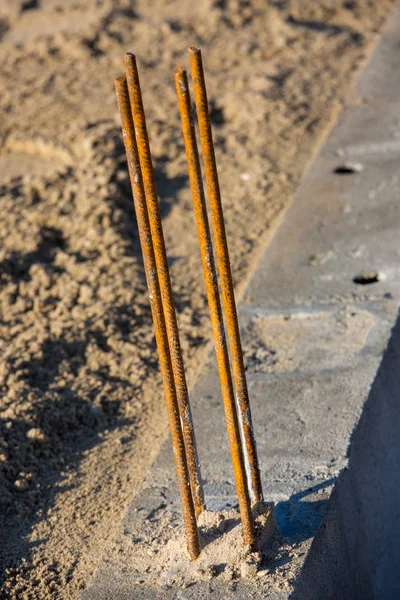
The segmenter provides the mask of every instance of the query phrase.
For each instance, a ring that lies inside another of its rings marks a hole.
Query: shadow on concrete
[[[335,479],[330,479],[293,495],[286,501],[278,502],[275,507],[275,517],[279,532],[291,541],[297,543],[304,541],[314,536],[319,529],[326,507],[328,500],[325,498],[314,500],[306,499],[310,496],[314,497],[315,494],[334,484]]]
[[[398,600],[400,596],[400,447],[399,439],[400,425],[400,318],[398,318],[359,422],[352,435],[348,452],[349,464],[340,476],[330,499],[322,525],[315,538],[294,592],[291,596],[292,600],[329,600]]]

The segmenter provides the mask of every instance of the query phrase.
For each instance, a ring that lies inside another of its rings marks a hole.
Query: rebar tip
[[[118,96],[126,94],[128,89],[125,75],[122,75],[114,79],[114,83],[116,92],[118,98]]]
[[[119,85],[123,84],[126,80],[126,76],[124,75],[122,75],[114,79],[114,81],[115,85]]]
[[[180,67],[178,67],[175,71],[175,82],[177,87],[178,97],[180,93],[187,94],[188,92],[188,85],[187,72],[184,68]]]
[[[137,63],[135,54],[131,53],[132,52],[127,52],[125,55],[123,60],[125,68],[127,72],[130,70],[137,70]]]
[[[201,51],[199,47],[197,46],[192,46],[188,48],[189,55],[196,55],[201,54]]]

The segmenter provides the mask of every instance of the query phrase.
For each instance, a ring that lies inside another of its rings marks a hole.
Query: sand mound
[[[235,509],[217,512],[205,511],[198,518],[201,546],[201,556],[195,561],[191,562],[187,553],[185,536],[182,527],[171,529],[167,514],[157,525],[157,535],[150,539],[147,535],[138,542],[134,540],[133,559],[134,568],[140,581],[144,584],[157,586],[175,584],[183,586],[202,580],[217,578],[223,581],[229,581],[243,579],[255,579],[262,568],[264,555],[269,541],[276,530],[272,503],[260,503],[253,508],[257,539],[257,552],[253,552],[243,542],[239,511]]]

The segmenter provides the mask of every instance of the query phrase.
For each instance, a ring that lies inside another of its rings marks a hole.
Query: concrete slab
[[[383,356],[396,318],[400,295],[400,266],[398,241],[400,234],[400,177],[397,172],[400,154],[400,79],[397,75],[400,17],[399,9],[390,20],[381,41],[359,81],[353,98],[303,182],[279,230],[264,255],[250,283],[240,308],[240,313],[252,408],[266,500],[276,502],[276,519],[281,533],[303,551],[303,560],[320,525],[333,485],[347,463],[347,450],[351,433],[358,422]],[[154,598],[288,598],[294,587],[287,583],[282,565],[271,559],[269,571],[281,570],[276,585],[264,584],[262,580],[223,582],[218,577],[181,589],[176,584],[149,586],[134,565],[135,548],[144,528],[157,534],[162,515],[168,514],[175,526],[180,524],[180,513],[171,448],[168,440],[146,480],[140,495],[135,498],[120,526],[111,551],[97,570],[89,587],[82,595],[83,600]],[[212,511],[237,505],[216,369],[212,355],[191,394],[194,419],[208,506]],[[363,164],[351,173],[339,174],[335,170],[355,162]],[[128,548],[130,558],[127,562],[121,547]],[[287,578],[294,578],[288,565]],[[353,282],[358,275],[363,284]]]
[[[321,598],[334,600],[372,599],[397,600],[400,596],[400,475],[398,466],[400,462],[400,445],[398,439],[400,423],[400,385],[399,376],[400,350],[400,318],[398,318],[361,416],[350,443],[348,467],[340,474],[326,512],[323,525],[318,531],[298,582],[294,596],[297,600],[317,600]]]
[[[380,44],[375,51],[368,66],[360,78],[352,101],[342,114],[328,141],[317,158],[295,197],[295,207],[288,211],[284,223],[273,240],[250,284],[245,297],[245,303],[270,308],[292,307],[320,303],[340,303],[380,299],[393,290],[399,292],[400,250],[396,243],[400,213],[400,203],[393,200],[400,196],[400,178],[398,166],[400,158],[400,85],[394,78],[398,62],[398,12],[388,24]],[[361,286],[352,282],[357,274],[368,271],[378,271],[384,279],[379,286]],[[363,170],[352,174],[335,174],[333,170],[347,163],[361,163]]]

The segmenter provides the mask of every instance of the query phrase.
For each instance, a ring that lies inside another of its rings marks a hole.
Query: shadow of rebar
[[[278,502],[275,507],[275,517],[279,532],[291,541],[297,543],[304,541],[314,536],[319,529],[328,501],[325,497],[317,500],[310,500],[308,497],[333,485],[335,480],[331,478],[300,492],[294,494],[286,501]]]

